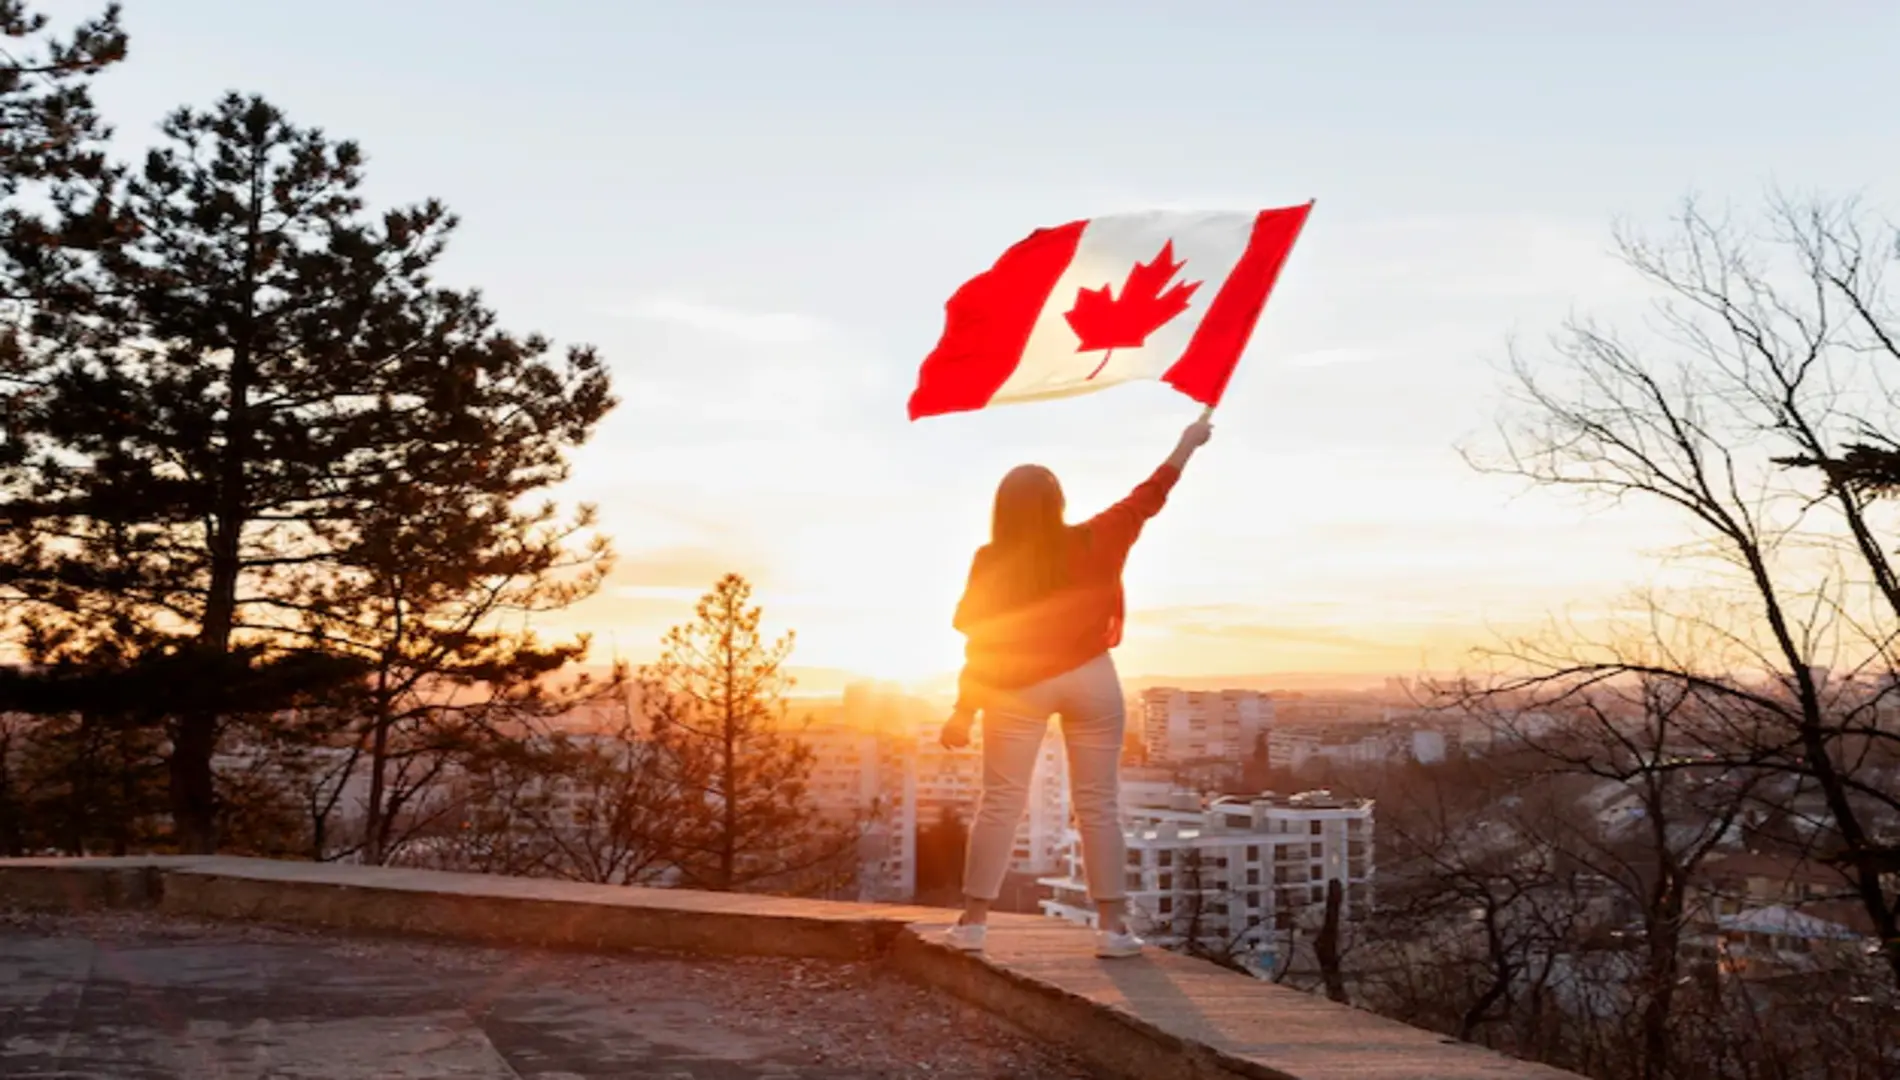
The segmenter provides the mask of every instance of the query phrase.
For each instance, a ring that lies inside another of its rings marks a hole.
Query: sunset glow
[[[1132,556],[1124,673],[1403,672],[1458,666],[1469,648],[1556,611],[1599,608],[1655,574],[1654,552],[1683,538],[1635,506],[1597,510],[1473,474],[1455,447],[1483,440],[1496,411],[1507,339],[1534,346],[1571,313],[1631,317],[1646,295],[1607,253],[1611,222],[1660,223],[1686,189],[1721,176],[1711,198],[1753,201],[1765,182],[1869,191],[1900,173],[1893,140],[1869,139],[1851,118],[1732,77],[1735,51],[1798,33],[1788,26],[1714,50],[1699,19],[1647,11],[1644,76],[1606,90],[1595,37],[1554,14],[1494,7],[1459,31],[1443,19],[1394,9],[1384,37],[1341,16],[1234,10],[1222,31],[1103,8],[1085,28],[1050,13],[755,6],[745,18],[608,10],[520,20],[486,4],[448,25],[406,5],[350,5],[379,30],[344,15],[309,24],[280,5],[223,6],[213,34],[181,2],[137,26],[141,61],[98,88],[128,149],[149,138],[163,108],[251,85],[366,148],[380,201],[443,197],[466,223],[443,268],[454,284],[479,283],[508,324],[600,346],[621,398],[559,497],[596,502],[621,562],[601,595],[544,623],[548,633],[594,632],[597,657],[645,658],[722,571],[749,574],[771,627],[798,631],[797,665],[911,680],[953,672],[960,652],[948,620],[1000,475],[1023,460],[1049,464],[1066,483],[1073,517],[1103,507],[1147,474],[1197,407],[1157,384],[909,424],[903,405],[953,289],[1030,228],[1129,209],[1317,205],[1218,414],[1215,436]],[[1104,72],[1132,70],[1168,92],[1104,105]],[[1760,157],[1763,117],[1800,127],[1802,152]],[[823,62],[777,44],[789,35],[837,45]],[[420,58],[405,43],[450,38]],[[1878,65],[1839,65],[1850,82]]]

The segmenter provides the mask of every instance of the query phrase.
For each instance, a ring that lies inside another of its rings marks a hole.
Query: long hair
[[[1011,607],[1029,603],[1061,589],[1066,583],[1064,551],[1067,529],[1064,522],[1065,500],[1059,481],[1051,471],[1040,465],[1021,465],[1009,471],[998,486],[993,508],[990,549],[996,576],[993,580],[996,599]]]

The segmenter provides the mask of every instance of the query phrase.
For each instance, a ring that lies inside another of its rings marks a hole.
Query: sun
[[[831,625],[817,625],[801,632],[801,664],[837,668],[878,681],[916,683],[954,673],[962,657],[953,640],[947,649],[937,635],[921,632],[917,626],[895,627],[882,618],[843,618]]]

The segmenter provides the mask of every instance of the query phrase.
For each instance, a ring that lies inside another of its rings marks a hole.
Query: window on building
[[[1260,871],[1257,869],[1248,869],[1246,872],[1246,884],[1251,885],[1258,885],[1260,882]]]
[[[1319,881],[1322,877],[1322,869],[1316,865],[1309,868],[1309,880],[1314,881]]]
[[[1164,896],[1159,899],[1158,910],[1161,915],[1171,915],[1173,908],[1173,902],[1171,897]]]
[[[1162,867],[1168,867],[1172,865],[1172,852],[1168,850],[1163,850],[1158,853],[1157,864]]]
[[[1161,891],[1170,891],[1173,887],[1173,877],[1172,873],[1164,872],[1159,875],[1158,886]]]
[[[1322,831],[1322,822],[1315,820],[1310,823],[1310,833],[1313,835],[1321,835]]]
[[[1324,851],[1324,847],[1322,843],[1312,843],[1310,846],[1310,856],[1314,858],[1318,858],[1322,856]]]
[[[1258,862],[1260,859],[1260,848],[1256,845],[1251,845],[1246,847],[1246,860],[1250,862]]]
[[[1141,865],[1142,859],[1142,852],[1138,849],[1129,849],[1126,854],[1126,861],[1128,866],[1133,867],[1137,867]]]
[[[1310,898],[1312,902],[1316,903],[1323,902],[1325,895],[1325,887],[1317,885],[1311,888],[1310,893]]]

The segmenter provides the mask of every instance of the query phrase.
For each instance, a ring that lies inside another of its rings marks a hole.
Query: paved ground
[[[129,1080],[503,1078],[578,1080],[637,1077],[750,1080],[754,1078],[991,1077],[1080,1078],[1088,1073],[973,1008],[921,990],[874,966],[779,960],[696,960],[649,954],[602,956],[353,939],[132,915],[51,917],[0,914],[0,1077]]]

